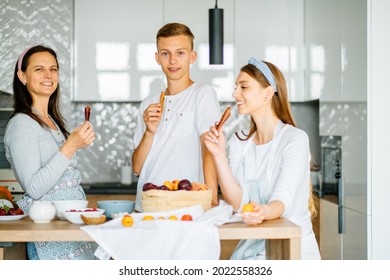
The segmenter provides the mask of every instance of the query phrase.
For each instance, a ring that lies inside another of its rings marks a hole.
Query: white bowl
[[[70,222],[76,224],[84,224],[83,220],[81,219],[81,215],[84,215],[90,217],[99,217],[104,214],[105,210],[96,208],[76,208],[78,209],[73,209],[67,210],[63,212],[66,219]]]
[[[52,202],[56,208],[56,214],[57,218],[65,220],[66,219],[63,212],[67,210],[75,209],[86,208],[88,207],[88,201],[86,200],[61,200],[59,201],[52,201]]]

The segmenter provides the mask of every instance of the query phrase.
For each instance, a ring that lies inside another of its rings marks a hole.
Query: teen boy
[[[216,93],[213,87],[192,81],[190,77],[190,65],[194,63],[197,56],[193,48],[193,42],[194,36],[191,31],[186,25],[178,23],[168,23],[159,30],[156,37],[157,51],[154,56],[166,76],[167,84],[163,109],[160,105],[160,92],[145,98],[140,106],[134,142],[135,148],[132,159],[133,171],[139,175],[136,203],[136,211],[142,211],[141,194],[143,186],[147,181],[161,186],[165,181],[187,179],[191,182],[205,182],[213,192],[213,205],[218,204],[217,193],[218,186],[217,175],[213,159],[204,145],[204,138],[209,129],[220,117],[220,108]]]

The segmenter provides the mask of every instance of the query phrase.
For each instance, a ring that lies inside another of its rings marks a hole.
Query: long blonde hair
[[[275,79],[277,92],[275,92],[275,96],[272,99],[271,107],[277,117],[284,123],[289,124],[292,126],[297,127],[292,115],[291,110],[290,104],[288,99],[288,95],[287,86],[284,76],[280,70],[273,64],[269,62],[263,61],[269,67],[273,74]],[[266,78],[262,73],[255,65],[251,64],[247,64],[240,69],[240,71],[244,72],[256,80],[259,84],[265,88],[271,85]],[[314,196],[313,192],[312,183],[310,177],[309,192],[309,200],[308,207],[311,214],[312,218],[317,216],[317,212],[316,207],[317,202]],[[248,138],[241,139],[236,132],[236,136],[241,140],[248,140],[257,130],[256,124],[252,117],[251,120],[249,134],[244,136]]]

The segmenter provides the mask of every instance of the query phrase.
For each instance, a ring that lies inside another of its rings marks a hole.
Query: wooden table
[[[219,226],[219,234],[221,240],[258,239],[266,239],[267,253],[267,259],[300,259],[301,255],[301,231],[300,227],[286,219],[282,218],[270,221],[266,221],[257,226],[250,226],[244,223],[232,223]],[[80,225],[72,224],[67,221],[59,220],[54,220],[50,223],[44,224],[33,223],[29,216],[20,220],[12,221],[0,221],[0,242],[20,242],[43,241],[94,241],[85,231],[80,229]],[[4,258],[4,248],[0,248],[0,260]]]

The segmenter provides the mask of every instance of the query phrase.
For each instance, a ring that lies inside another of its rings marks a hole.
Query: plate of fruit
[[[26,215],[21,208],[19,208],[17,204],[12,201],[12,196],[10,192],[9,192],[7,188],[0,186],[0,221],[3,221],[18,220],[23,218],[28,215]]]

